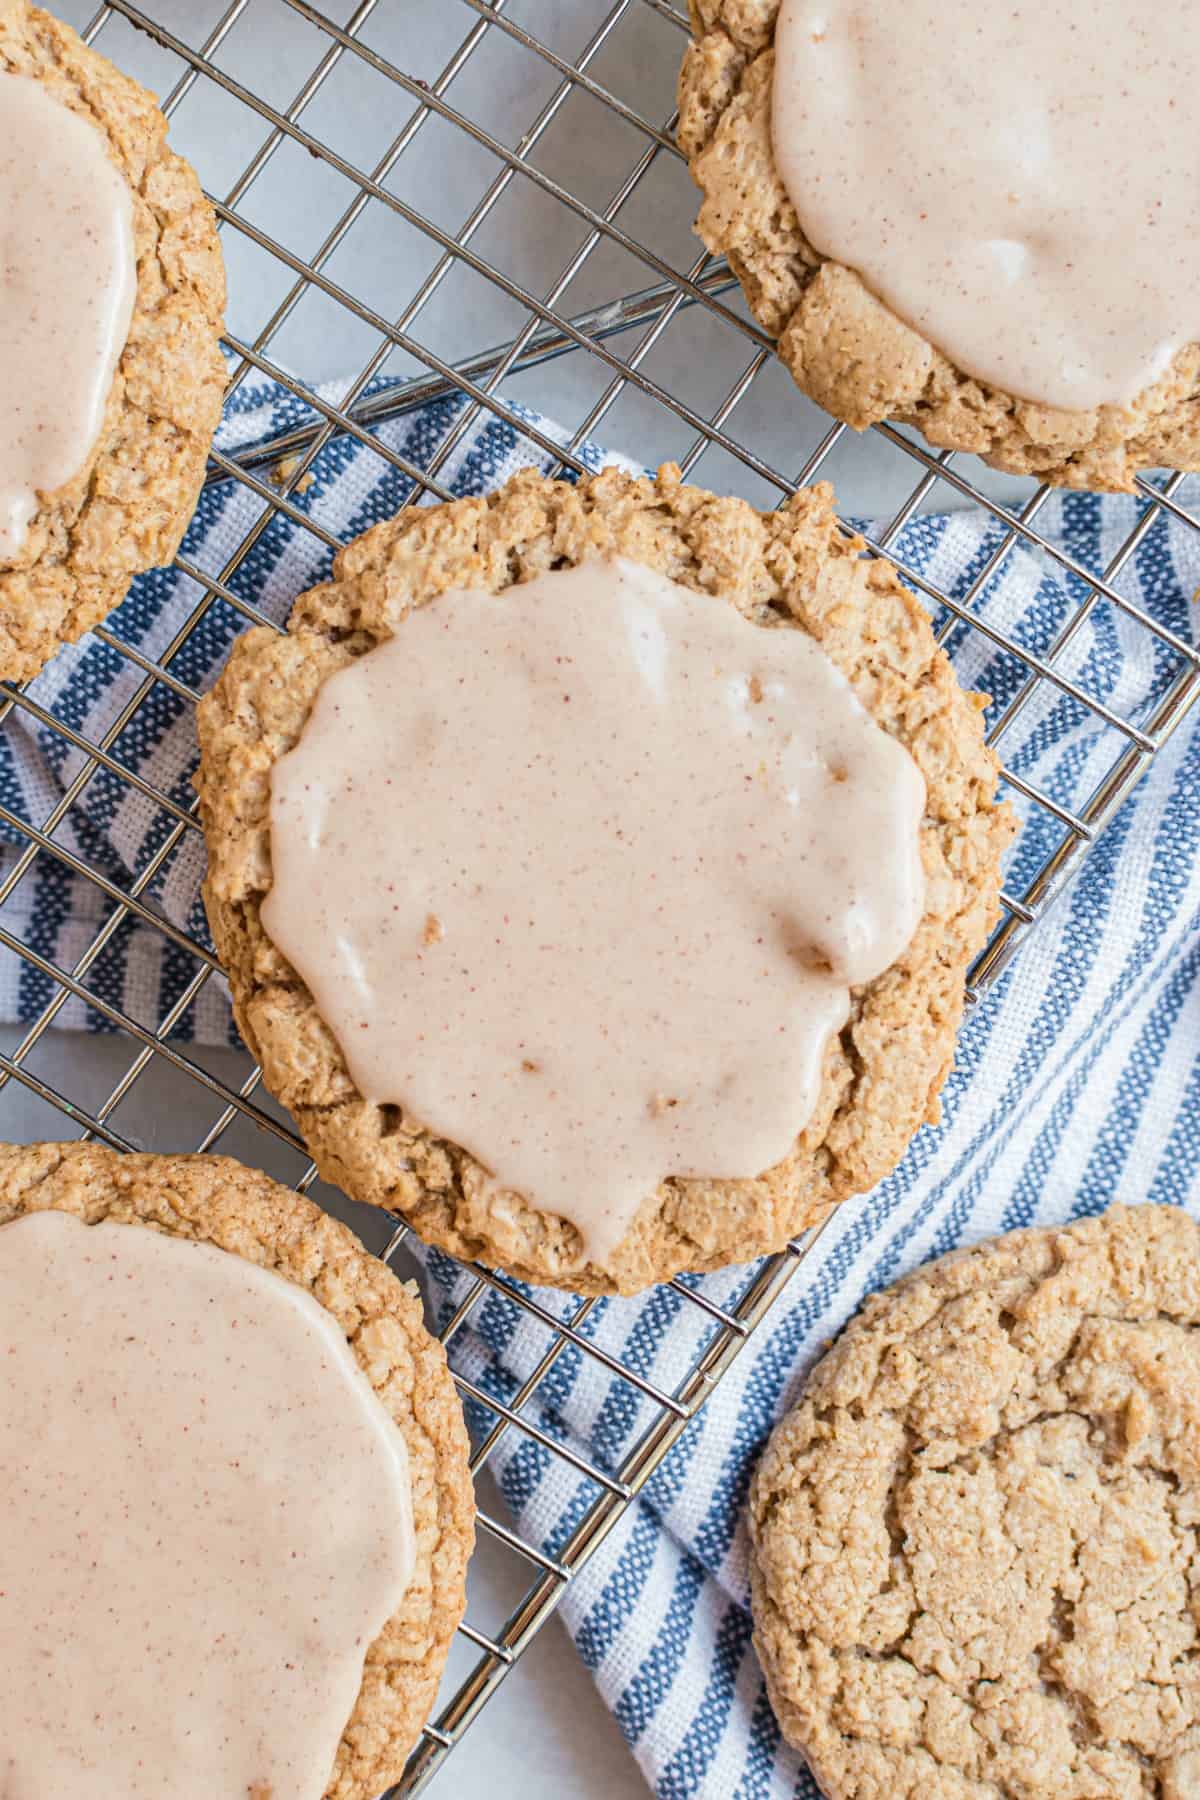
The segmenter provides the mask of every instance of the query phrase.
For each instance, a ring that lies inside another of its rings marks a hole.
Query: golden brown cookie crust
[[[871,293],[853,270],[821,256],[807,241],[776,166],[769,129],[775,24],[781,0],[689,0],[694,41],[685,55],[679,83],[678,140],[704,198],[695,228],[712,254],[726,256],[759,323],[778,340],[779,355],[797,382],[817,403],[858,430],[886,418],[916,426],[933,446],[977,453],[995,467],[1068,487],[1128,491],[1138,470],[1159,465],[1200,469],[1200,343],[1181,348],[1164,376],[1127,405],[1072,412],[1021,400],[968,376]]]
[[[277,1273],[306,1290],[337,1320],[372,1386],[404,1435],[410,1464],[416,1547],[415,1571],[402,1605],[369,1648],[359,1697],[342,1739],[325,1800],[371,1800],[397,1779],[432,1705],[448,1649],[464,1609],[466,1566],[474,1541],[474,1504],[465,1425],[442,1347],[424,1328],[419,1300],[350,1231],[293,1191],[227,1157],[119,1154],[98,1144],[0,1145],[0,1228],[22,1214],[51,1209],[70,1213],[90,1225],[106,1220],[143,1226],[177,1237],[209,1243]]]
[[[370,530],[338,554],[331,581],[299,597],[284,637],[262,628],[241,636],[216,687],[198,708],[202,758],[197,783],[210,858],[205,898],[217,950],[229,975],[238,1024],[273,1093],[289,1108],[324,1176],[355,1197],[402,1213],[427,1242],[529,1279],[585,1292],[635,1291],[684,1269],[709,1270],[778,1248],[842,1198],[869,1188],[896,1163],[917,1127],[937,1117],[936,1096],[950,1066],[967,968],[997,916],[1000,857],[1013,829],[1009,810],[996,804],[997,763],[984,741],[980,700],[962,693],[921,609],[886,562],[865,558],[861,541],[841,534],[828,487],[801,491],[782,511],[766,513],[687,485],[668,466],[656,482],[609,470],[576,486],[524,471],[493,495],[408,511]],[[695,589],[717,593],[762,626],[806,629],[850,679],[862,704],[914,754],[929,787],[923,843],[928,909],[908,951],[884,976],[853,994],[848,1025],[829,1047],[818,1105],[789,1158],[755,1180],[666,1180],[645,1203],[607,1270],[581,1261],[574,1227],[511,1196],[488,1195],[482,1171],[461,1149],[422,1130],[399,1106],[368,1104],[350,1081],[340,1050],[295,971],[266,936],[259,909],[271,883],[269,804],[271,766],[296,743],[323,680],[395,632],[407,611],[456,586],[500,593],[516,582],[602,554],[622,554]]]
[[[799,1406],[778,1425],[752,1483],[749,1514],[755,1642],[785,1738],[804,1753],[829,1800],[1185,1800],[1200,1790],[1200,1224],[1175,1207],[1115,1208],[1065,1229],[1023,1230],[929,1264],[870,1300],[812,1374]]]
[[[138,287],[128,339],[109,395],[103,426],[88,463],[68,484],[42,497],[20,553],[0,568],[0,680],[31,678],[63,643],[74,641],[102,620],[123,598],[134,575],[170,561],[196,506],[211,440],[220,417],[225,371],[219,343],[225,297],[224,273],[214,217],[191,167],[166,148],[167,125],[152,96],[85,45],[72,29],[22,0],[0,0],[0,71],[40,80],[54,98],[96,126],[132,194]]]

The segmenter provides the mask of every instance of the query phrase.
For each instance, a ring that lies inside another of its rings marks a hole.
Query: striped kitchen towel
[[[569,1630],[656,1793],[666,1797],[814,1796],[798,1758],[780,1743],[750,1646],[742,1504],[755,1453],[819,1347],[867,1293],[923,1259],[996,1230],[1098,1210],[1116,1196],[1200,1205],[1200,736],[1185,724],[1091,854],[1084,872],[965,1028],[940,1127],[921,1132],[897,1174],[835,1216],[781,1303],[561,1603]],[[198,933],[204,931],[197,893],[203,857],[197,833],[118,773],[102,767],[74,794],[85,752],[16,708],[0,733],[0,883],[15,872],[30,843],[19,822],[51,823],[67,861],[40,853],[0,906],[0,929],[35,951],[41,970],[0,951],[0,1017],[31,1019],[54,993],[53,968],[74,968],[113,905],[75,869],[83,863]],[[195,754],[190,702],[159,683],[125,724],[143,675],[95,639],[63,652],[32,688],[38,704],[186,811]],[[123,919],[84,972],[107,1018],[70,999],[57,1022],[106,1029],[122,1013],[153,1027],[175,1005],[177,1033],[220,1042],[231,1033],[226,997],[215,981],[183,1007],[192,961],[154,929]],[[522,1410],[543,1435],[605,1471],[616,1471],[652,1418],[654,1407],[577,1347],[566,1348]],[[1017,714],[1004,748],[1023,789],[1077,809],[1103,778],[1113,758],[1114,733],[1070,693],[1044,683]],[[1081,690],[1119,717],[1144,720],[1172,681],[1173,659],[1144,627],[1105,601],[1082,618],[1056,668]],[[595,1306],[577,1329],[660,1389],[674,1388],[706,1337],[700,1310],[667,1288]],[[531,1437],[510,1429],[495,1446],[491,1463],[524,1534],[556,1553],[597,1493],[593,1481]],[[973,610],[1035,654],[1048,650],[1086,591],[1072,577],[1021,549],[985,582]],[[493,1291],[458,1335],[459,1364],[485,1394],[512,1404],[548,1346],[546,1328]],[[1200,535],[1161,517],[1149,527],[1119,578],[1120,591],[1181,638],[1190,634],[1190,599],[1200,580]],[[347,439],[324,450],[302,504],[341,539],[396,510],[408,483]],[[892,547],[908,566],[959,596],[987,569],[1001,531],[981,514],[914,518]],[[276,620],[328,564],[320,543],[275,518],[227,586]],[[1038,529],[1089,568],[1106,563],[1144,510],[1139,500],[1063,493],[1041,508]],[[204,598],[194,581],[160,571],[137,582],[114,627],[143,656],[163,655]],[[479,492],[544,452],[491,418],[465,429],[438,477],[455,492]],[[218,576],[256,514],[252,495],[219,484],[206,490],[185,550],[193,563]],[[949,641],[961,678],[1005,703],[1019,695],[1025,670],[981,633],[957,625]],[[221,601],[205,612],[169,668],[190,689],[210,684],[244,618]],[[277,389],[242,394],[223,425],[223,448],[259,441],[304,413]],[[423,467],[460,416],[463,401],[451,399],[382,428],[390,447]],[[1009,889],[1020,892],[1062,829],[1049,811],[1016,795],[1025,828],[1010,863]],[[466,1278],[445,1257],[427,1256],[432,1304],[449,1312]],[[699,1283],[718,1304],[741,1287],[745,1270]],[[538,1295],[550,1315],[571,1316],[568,1297]],[[56,825],[55,809],[69,791],[76,803]]]

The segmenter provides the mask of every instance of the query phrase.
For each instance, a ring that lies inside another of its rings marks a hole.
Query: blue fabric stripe
[[[656,1790],[662,1800],[683,1800],[701,1793],[704,1775],[718,1751],[723,1728],[733,1703],[737,1668],[750,1640],[750,1621],[743,1607],[728,1605],[718,1631],[713,1663],[691,1726],[678,1750],[668,1761],[660,1774]]]

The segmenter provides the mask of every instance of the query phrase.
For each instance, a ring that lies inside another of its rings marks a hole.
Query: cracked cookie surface
[[[23,1214],[54,1208],[94,1225],[106,1219],[210,1244],[269,1269],[302,1287],[336,1319],[368,1380],[404,1436],[410,1466],[416,1554],[413,1576],[401,1606],[368,1649],[361,1691],[340,1743],[325,1800],[369,1800],[398,1779],[436,1694],[447,1651],[464,1609],[466,1567],[474,1539],[474,1507],[465,1424],[442,1347],[425,1330],[419,1300],[343,1226],[300,1195],[228,1157],[120,1154],[98,1144],[0,1145],[0,1228]]]
[[[636,1291],[681,1269],[708,1270],[774,1250],[844,1197],[868,1189],[897,1162],[918,1126],[937,1117],[937,1094],[949,1069],[963,1004],[964,972],[997,915],[1001,855],[1013,831],[1010,812],[996,802],[997,762],[984,742],[980,700],[962,691],[924,613],[892,568],[838,528],[828,487],[800,491],[784,510],[766,513],[683,484],[670,466],[655,481],[608,470],[575,486],[524,471],[494,494],[401,513],[340,551],[331,581],[299,597],[284,637],[261,627],[241,636],[217,685],[198,710],[202,762],[196,778],[210,859],[204,896],[217,948],[230,980],[238,1024],[272,1091],[292,1113],[324,1176],[353,1196],[400,1212],[427,1242],[528,1279],[584,1292]],[[912,753],[928,786],[922,845],[926,912],[907,950],[882,977],[852,992],[850,1019],[828,1048],[817,1106],[787,1159],[753,1180],[670,1179],[648,1196],[606,1269],[581,1262],[579,1234],[564,1220],[489,1189],[484,1173],[460,1147],[432,1135],[398,1106],[367,1103],[351,1082],[340,1050],[304,985],[263,929],[260,906],[271,885],[270,771],[296,742],[324,679],[398,630],[406,613],[456,586],[499,592],[543,572],[606,554],[622,554],[690,587],[718,594],[763,627],[806,630],[848,678],[863,706]]]
[[[1200,1778],[1200,1225],[1174,1207],[1119,1208],[1061,1230],[1023,1230],[929,1264],[868,1301],[810,1377],[799,1405],[777,1426],[752,1483],[749,1518],[755,1639],[777,1718],[833,1800],[1195,1800]]]
[[[0,71],[40,81],[53,98],[93,124],[131,192],[138,284],[129,333],[110,391],[99,436],[84,467],[67,484],[43,496],[18,556],[0,567],[0,679],[23,680],[34,675],[62,644],[77,640],[118,606],[135,575],[171,560],[194,510],[220,411],[226,371],[218,343],[225,298],[224,274],[214,217],[191,167],[166,147],[167,124],[151,95],[84,44],[73,30],[23,0],[0,0]]]
[[[775,163],[770,130],[775,28],[781,0],[689,0],[693,37],[680,74],[678,139],[703,198],[695,229],[713,254],[726,256],[759,323],[776,339],[779,355],[803,391],[833,415],[859,430],[885,418],[916,426],[935,447],[974,452],[998,468],[1069,487],[1129,491],[1139,470],[1159,465],[1200,469],[1200,343],[1185,345],[1161,378],[1128,403],[1072,412],[1018,399],[967,375],[873,294],[852,269],[822,256],[808,241]]]

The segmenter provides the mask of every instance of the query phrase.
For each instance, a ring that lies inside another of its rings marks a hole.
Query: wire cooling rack
[[[1101,566],[1085,567],[1042,539],[1038,519],[1050,495],[884,428],[861,441],[798,398],[744,308],[727,268],[699,253],[690,229],[697,201],[673,141],[673,90],[687,19],[674,0],[383,0],[321,10],[303,0],[163,0],[146,8],[114,0],[94,13],[68,0],[58,8],[112,59],[162,94],[176,144],[195,164],[219,214],[230,277],[231,387],[273,378],[309,403],[303,424],[235,455],[213,454],[210,482],[240,482],[257,504],[254,523],[219,572],[181,563],[202,594],[185,627],[156,662],[105,627],[100,635],[139,672],[131,697],[109,732],[94,744],[44,713],[85,758],[49,817],[7,821],[28,839],[0,906],[41,856],[87,872],[53,834],[100,769],[128,778],[112,747],[160,682],[194,699],[173,665],[215,602],[247,608],[230,584],[276,516],[332,545],[333,532],[298,504],[315,461],[332,441],[349,435],[413,480],[412,503],[446,495],[442,475],[464,434],[484,411],[512,423],[564,471],[580,468],[579,446],[596,438],[649,464],[669,457],[699,481],[770,506],[818,475],[833,474],[848,511],[891,517],[874,535],[883,550],[918,512],[969,503],[984,508],[1000,528],[986,565],[958,598],[918,581],[946,638],[981,632],[1020,674],[988,721],[999,750],[1023,710],[1049,689],[1092,711],[1111,753],[1087,803],[1075,808],[1008,772],[1029,809],[1053,824],[1044,858],[1005,899],[1004,917],[972,973],[973,998],[990,986],[1197,697],[1196,652],[1134,607],[1113,586],[1162,509],[1199,532],[1178,473],[1143,482],[1147,511]],[[172,1045],[172,1029],[215,972],[211,954],[159,917],[149,885],[196,821],[176,806],[166,809],[159,849],[126,892],[102,883],[105,923],[69,969],[3,929],[0,938],[48,979],[51,998],[0,1065],[0,1088],[17,1082],[79,1130],[123,1147],[127,1103],[165,1073],[199,1091],[212,1115],[195,1148],[236,1148],[306,1189],[316,1176],[298,1140],[258,1087],[257,1071]],[[675,1288],[703,1328],[696,1361],[669,1392],[607,1358],[605,1367],[650,1405],[650,1422],[617,1471],[577,1462],[595,1497],[554,1557],[485,1510],[479,1522],[520,1574],[520,1600],[502,1622],[465,1622],[450,1676],[396,1795],[419,1791],[550,1615],[563,1592],[734,1360],[811,1245],[811,1239],[748,1270],[741,1291],[722,1307],[680,1282]],[[564,1454],[529,1418],[531,1403],[565,1349],[598,1358],[585,1326],[595,1302],[578,1303],[559,1321],[486,1271],[477,1271],[444,1334],[453,1367],[463,1329],[490,1290],[506,1292],[545,1333],[545,1353],[509,1405],[483,1399],[460,1369],[459,1382],[491,1415],[474,1459],[482,1469],[505,1434],[523,1433]],[[1095,609],[1119,607],[1126,632],[1151,633],[1165,674],[1144,716],[1128,718],[1089,697],[1067,659],[1073,640]],[[181,1000],[152,1027],[126,1017],[90,976],[105,945],[132,918],[162,932],[193,971]],[[1072,577],[1073,608],[1036,652],[1009,637],[976,606],[989,578],[1021,547]],[[38,1057],[68,998],[86,1001],[125,1036],[127,1062],[107,1093],[86,1098]],[[371,430],[383,419],[457,392],[465,402],[418,465],[377,444]],[[555,416],[570,432],[564,448],[525,423],[515,401]],[[37,705],[20,689],[7,688],[0,714]],[[339,385],[316,399],[306,384],[334,377]],[[400,1227],[381,1251],[394,1258],[405,1235]]]

